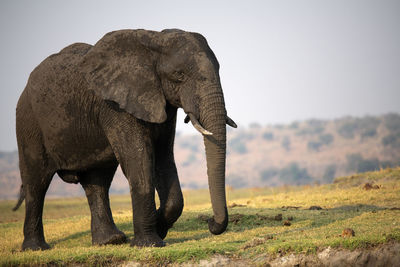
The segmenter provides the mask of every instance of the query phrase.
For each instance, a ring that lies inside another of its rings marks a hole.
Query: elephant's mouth
[[[190,120],[192,123],[192,124],[196,130],[200,132],[203,135],[213,135],[213,133],[209,131],[204,128],[203,127],[197,119],[192,113],[188,113],[185,119],[184,120],[185,123],[188,123]]]
[[[190,120],[192,123],[192,124],[196,130],[200,132],[203,135],[213,135],[213,133],[204,128],[192,113],[188,113],[185,118],[184,121],[184,123],[188,123]],[[228,116],[226,116],[226,124],[230,126],[230,127],[237,128],[237,124]]]

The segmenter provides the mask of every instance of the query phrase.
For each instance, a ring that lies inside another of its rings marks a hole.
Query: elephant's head
[[[191,121],[195,128],[203,134],[206,153],[209,185],[214,217],[209,220],[209,229],[214,234],[219,234],[225,231],[228,221],[225,192],[226,125],[236,127],[235,123],[227,116],[220,82],[218,61],[203,36],[199,34],[186,32],[179,30],[166,30],[159,32],[140,30],[122,30],[106,34],[87,54],[82,63],[82,67],[85,71],[87,80],[91,81],[103,99],[117,103],[120,109],[124,110],[145,121],[156,123],[162,123],[168,118],[165,110],[167,102],[171,105],[183,109],[187,115],[186,122]]]

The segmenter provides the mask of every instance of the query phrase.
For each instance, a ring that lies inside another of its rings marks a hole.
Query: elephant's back
[[[77,69],[77,65],[92,46],[87,44],[77,43],[69,46],[63,49],[58,53],[49,56],[43,61],[32,71],[27,84],[18,104],[20,109],[29,108],[24,106],[28,106],[36,120],[45,140],[54,138],[71,125],[74,114],[70,114],[69,110],[75,108],[81,100],[81,93],[84,89],[84,80]]]
[[[83,43],[75,43],[63,49],[58,53],[49,56],[36,67],[31,73],[25,90],[30,99],[33,111],[39,116],[46,118],[51,112],[52,114],[54,107],[64,107],[76,94],[76,92],[82,89],[82,84],[84,81],[77,68],[77,66],[82,59],[83,56],[91,49],[91,45]]]
[[[30,75],[26,89],[31,90],[39,89],[42,90],[53,91],[57,90],[59,84],[63,88],[68,86],[68,82],[71,83],[71,77],[73,80],[73,73],[85,54],[92,48],[92,45],[81,43],[74,43],[74,44],[67,46],[58,53],[51,55],[44,60],[34,69]]]
[[[66,47],[59,52],[59,54],[72,54],[84,56],[93,46],[89,44],[83,43],[75,43]]]

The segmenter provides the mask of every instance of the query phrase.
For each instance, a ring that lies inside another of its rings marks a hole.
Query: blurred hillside
[[[370,171],[400,165],[400,114],[388,114],[380,117],[367,116],[361,118],[347,117],[329,121],[315,119],[283,125],[262,126],[255,123],[246,128],[228,129],[227,173],[227,184],[236,188],[246,187],[277,186],[285,184],[328,183],[336,177],[358,172]],[[188,136],[177,133],[175,145],[175,157],[182,188],[200,188],[207,187],[206,165],[203,142],[200,135]],[[0,152],[0,199],[16,197],[19,189],[20,181],[18,169],[18,158],[16,152]],[[71,196],[82,195],[83,191],[79,185],[66,184],[57,177],[53,180],[48,193],[49,196]],[[126,180],[119,169],[112,184],[111,193],[129,193]]]

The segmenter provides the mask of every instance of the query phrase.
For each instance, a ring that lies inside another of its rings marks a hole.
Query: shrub
[[[241,136],[234,138],[230,140],[228,145],[229,149],[237,153],[242,154],[246,154],[248,151],[246,146],[244,142],[243,142]]]
[[[297,129],[299,127],[299,123],[297,122],[292,122],[289,126],[290,129]]]
[[[274,136],[272,132],[265,132],[262,136],[263,139],[266,140],[273,140],[274,138]]]
[[[246,154],[248,151],[246,145],[246,141],[249,141],[255,138],[255,135],[250,133],[242,132],[241,132],[233,138],[229,140],[228,141],[228,149],[229,149],[234,152],[236,152],[240,154]]]
[[[384,122],[387,129],[392,133],[400,133],[400,115],[393,113],[391,113],[384,116]]]
[[[313,119],[307,121],[307,126],[305,126],[298,131],[296,133],[297,136],[310,135],[320,134],[325,131],[325,127],[324,127],[326,122],[319,120]]]
[[[400,148],[400,133],[396,133],[398,134],[390,134],[382,138],[382,144],[385,146],[389,146],[395,148]]]
[[[347,122],[340,126],[338,130],[338,133],[343,137],[349,139],[353,139],[354,137],[354,133],[357,127],[356,123],[352,121],[351,122]]]
[[[346,156],[347,160],[347,170],[350,171],[357,171],[359,162],[363,160],[362,155],[358,153],[354,154],[350,154]]]
[[[284,137],[281,144],[283,148],[287,151],[290,151],[291,142],[289,137],[288,136],[284,136]]]
[[[375,136],[377,133],[377,128],[381,122],[381,120],[375,117],[367,116],[359,119],[358,118],[359,123],[359,127],[361,131],[361,136],[363,139]]]
[[[182,183],[181,186],[182,188],[189,189],[199,189],[200,187],[198,183],[196,182],[190,182],[188,183]]]
[[[360,161],[358,165],[357,172],[363,172],[379,170],[380,168],[380,163],[378,159],[374,158],[372,159],[367,159]]]
[[[311,183],[313,179],[311,177],[308,173],[306,168],[300,168],[297,163],[293,162],[279,171],[279,179],[285,184],[298,185]]]
[[[325,127],[323,126],[327,123],[325,121],[316,119],[311,119],[307,121],[307,124],[310,126],[315,128],[316,127]]]
[[[237,136],[236,138],[249,141],[254,139],[255,137],[255,135],[251,133],[246,132],[244,133],[243,133]]]
[[[361,134],[361,136],[363,139],[376,136],[377,132],[377,130],[375,129],[368,129],[364,130]]]
[[[243,188],[248,186],[248,181],[241,176],[233,174],[231,175],[229,175],[226,180],[227,185],[229,185],[233,187],[234,188]]]
[[[186,161],[182,163],[182,167],[183,166],[185,167],[190,165],[196,161],[196,155],[192,153],[193,154],[190,154],[186,160],[184,160]]]
[[[277,175],[278,175],[279,171],[277,168],[271,168],[264,170],[260,173],[261,181],[265,181],[263,182],[269,181],[269,180]]]
[[[367,159],[363,159],[363,157],[359,154],[349,154],[351,155],[347,155],[347,167],[348,171],[363,172],[378,170],[380,169],[380,162],[377,158]]]
[[[307,145],[308,149],[308,150],[313,151],[314,151],[318,152],[320,148],[323,144],[319,142],[311,141],[309,141]]]
[[[319,138],[320,142],[325,145],[328,145],[332,143],[334,138],[333,137],[331,134],[322,134],[324,135],[320,135]]]
[[[333,136],[330,134],[324,134],[319,136],[319,141],[309,141],[307,145],[308,149],[308,150],[312,151],[316,151],[318,152],[323,145],[328,145],[332,143],[333,141]]]
[[[400,166],[400,158],[399,160],[389,161],[381,161],[380,163],[380,167],[383,168],[396,167]]]
[[[353,118],[349,117],[338,121],[339,126],[338,131],[338,132],[341,136],[345,138],[350,139],[354,138],[355,133],[357,132],[361,132],[361,136],[363,137],[367,137],[374,136],[376,133],[377,128],[381,122],[378,118],[369,116],[366,116],[362,118]]]
[[[323,177],[323,182],[327,183],[331,183],[335,177],[336,171],[337,168],[335,164],[331,164],[326,167]]]
[[[18,153],[17,151],[9,152],[1,152],[0,150],[0,174],[3,173],[6,173],[10,171],[18,169],[18,165],[19,161],[18,157]],[[2,177],[0,175],[0,181]]]
[[[183,148],[191,150],[193,152],[198,152],[199,150],[199,149],[195,140],[185,140],[179,145]]]

